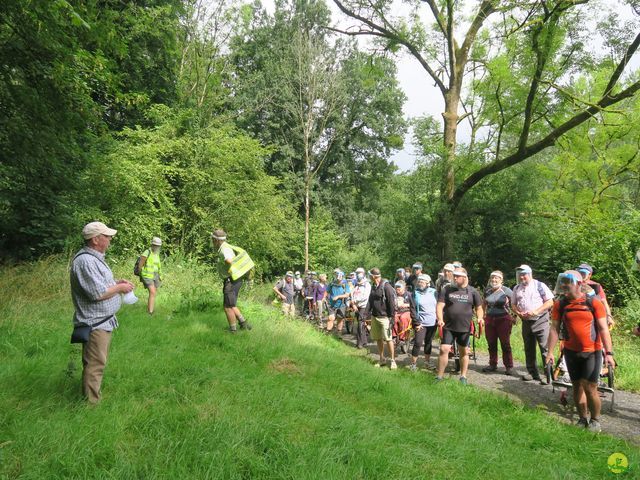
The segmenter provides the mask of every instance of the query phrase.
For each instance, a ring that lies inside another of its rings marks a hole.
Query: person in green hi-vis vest
[[[160,251],[162,243],[161,239],[157,237],[153,237],[150,248],[141,253],[139,266],[140,272],[140,279],[149,293],[148,304],[147,309],[149,314],[152,315],[154,311],[155,301],[157,291],[161,284],[162,278],[162,269],[160,257]]]
[[[227,236],[225,231],[221,229],[217,229],[210,235],[215,246],[218,250],[218,263],[217,261],[218,272],[223,279],[223,301],[224,309],[229,325],[229,331],[236,334],[237,328],[238,323],[241,329],[251,330],[252,326],[249,322],[245,320],[237,305],[238,294],[242,286],[243,280],[254,267],[254,263],[243,249],[231,245],[226,242]]]

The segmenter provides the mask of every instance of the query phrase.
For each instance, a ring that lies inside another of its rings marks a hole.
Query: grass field
[[[79,398],[80,347],[69,344],[71,310],[65,266],[55,259],[3,271],[0,275],[0,478],[289,478],[514,479],[639,478],[640,451],[623,441],[603,435],[596,436],[556,421],[542,412],[515,405],[505,398],[451,381],[436,385],[430,375],[376,369],[357,351],[317,332],[304,323],[283,321],[274,310],[251,301],[242,305],[255,330],[227,335],[217,286],[203,271],[167,265],[167,282],[161,290],[156,316],[147,316],[143,300],[134,306],[124,306],[119,315],[121,327],[114,335],[103,386],[103,403],[91,409]],[[607,458],[616,451],[628,456],[631,470],[618,476],[608,473]]]

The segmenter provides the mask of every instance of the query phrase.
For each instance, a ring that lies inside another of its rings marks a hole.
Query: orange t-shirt
[[[564,319],[565,329],[568,334],[568,339],[564,340],[564,346],[569,350],[577,352],[590,352],[602,350],[602,345],[595,318],[606,318],[606,310],[602,302],[597,297],[593,297],[592,304],[595,311],[593,315],[586,303],[586,296],[578,299],[568,301],[564,308]],[[555,321],[560,321],[560,300],[555,300],[552,311],[552,319]]]

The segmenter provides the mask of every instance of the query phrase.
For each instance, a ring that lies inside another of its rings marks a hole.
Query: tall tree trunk
[[[308,167],[305,174],[305,219],[304,232],[305,236],[304,241],[304,249],[305,271],[306,273],[309,269],[309,244],[310,208],[310,194],[311,178],[310,173]]]
[[[442,243],[441,260],[451,262],[454,248],[455,222],[455,208],[453,204],[453,197],[455,189],[455,173],[456,141],[458,118],[458,106],[460,98],[459,89],[455,86],[447,92],[445,99],[445,112],[443,113],[444,125],[444,164],[441,194],[441,207]]]

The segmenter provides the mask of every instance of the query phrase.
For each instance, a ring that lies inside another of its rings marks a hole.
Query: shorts
[[[390,342],[392,340],[390,324],[390,319],[387,317],[377,317],[373,316],[371,323],[371,338],[374,340],[381,340],[386,342]]]
[[[234,281],[229,277],[224,280],[223,287],[223,304],[225,308],[229,308],[236,307],[237,303],[238,295],[241,288],[243,282],[242,277]]]
[[[441,345],[453,345],[454,338],[458,346],[464,347],[468,347],[470,342],[470,332],[456,332],[449,330],[445,328],[443,331],[443,337],[441,341]]]
[[[144,286],[148,289],[149,286],[154,285],[156,289],[160,287],[161,283],[160,281],[159,274],[155,273],[153,278],[149,278],[141,277],[140,278]]]
[[[576,382],[580,380],[585,380],[592,383],[598,382],[602,366],[602,351],[588,352],[575,352],[570,350],[564,349],[564,356],[569,375],[572,382]]]
[[[346,318],[346,306],[339,307],[335,308],[328,306],[328,315],[339,319],[343,319]]]

